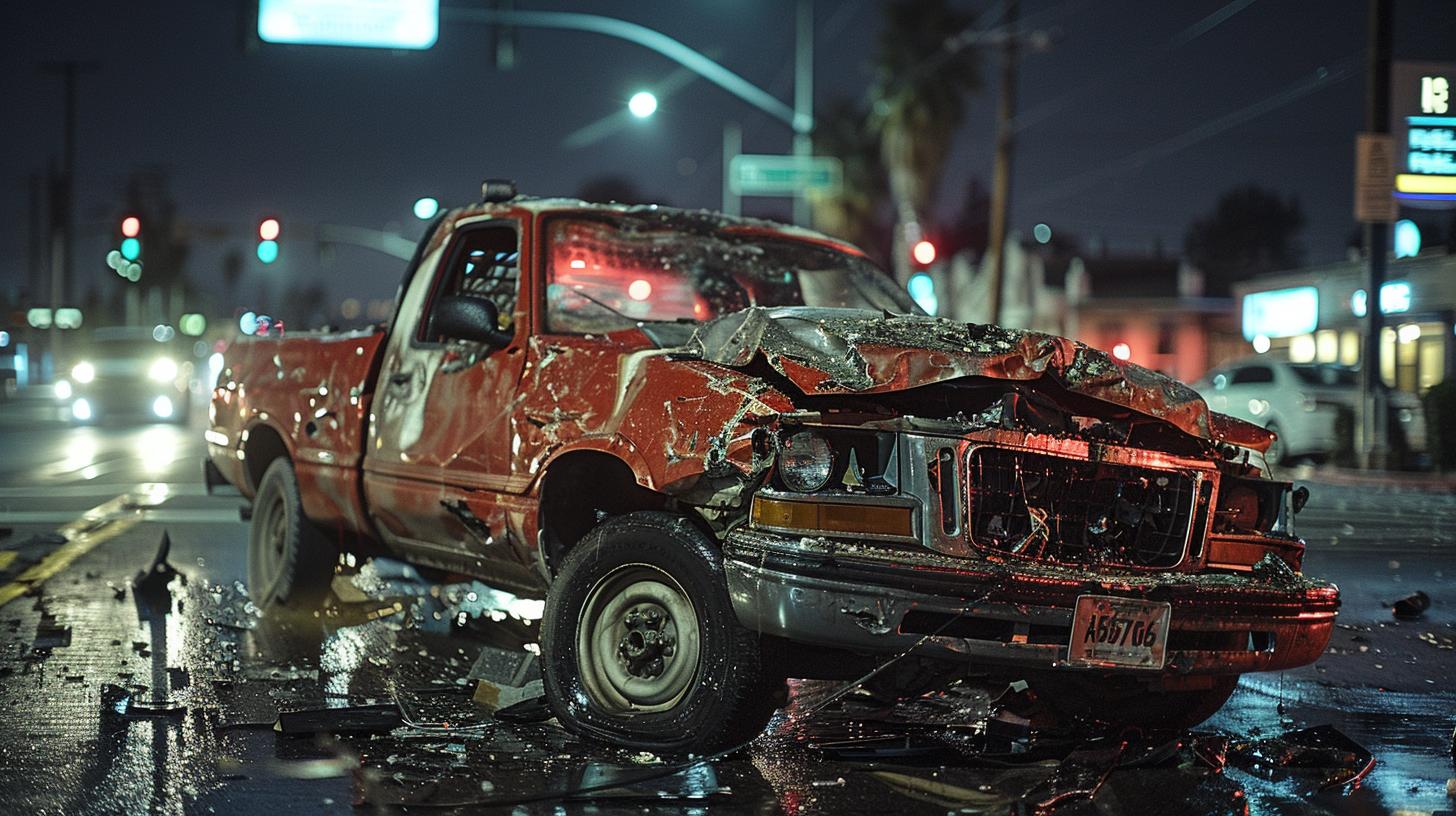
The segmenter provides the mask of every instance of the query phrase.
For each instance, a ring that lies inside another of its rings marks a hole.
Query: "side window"
[[[1273,383],[1274,379],[1273,370],[1267,366],[1255,365],[1234,370],[1231,382],[1235,385]]]
[[[419,340],[438,343],[446,340],[433,330],[433,307],[443,296],[464,295],[489,299],[494,302],[500,315],[501,328],[509,328],[516,308],[519,288],[519,261],[518,234],[514,228],[500,224],[463,229],[448,254],[445,267],[441,272],[440,284],[431,303],[432,312],[422,324]]]

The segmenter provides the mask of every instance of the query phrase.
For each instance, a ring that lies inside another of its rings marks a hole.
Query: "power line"
[[[1224,6],[1177,33],[1158,49],[1137,59],[1122,63],[1115,69],[1082,84],[1017,116],[1014,122],[1014,129],[1018,133],[1089,99],[1095,90],[1104,89],[1114,80],[1130,75],[1209,32],[1255,3],[1258,0],[1233,0]]]
[[[1358,52],[1341,60],[1332,67],[1319,69],[1313,76],[1295,82],[1272,95],[1112,162],[1105,163],[1028,196],[1023,207],[1035,207],[1085,190],[1109,178],[1138,169],[1149,162],[1172,154],[1214,137],[1354,75],[1364,55]]]

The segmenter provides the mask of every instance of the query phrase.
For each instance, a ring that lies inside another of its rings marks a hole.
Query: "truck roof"
[[[653,204],[601,203],[566,197],[545,197],[517,196],[506,201],[498,202],[480,202],[455,209],[458,218],[517,210],[524,210],[536,215],[552,212],[586,211],[627,214],[650,214],[684,227],[702,229],[770,233],[779,236],[803,240],[837,249],[858,256],[866,256],[861,249],[849,243],[814,230],[764,219],[730,215],[708,209],[686,209]]]

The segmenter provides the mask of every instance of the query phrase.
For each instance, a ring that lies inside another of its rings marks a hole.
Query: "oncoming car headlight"
[[[148,373],[149,378],[156,382],[168,382],[176,379],[178,372],[178,366],[174,360],[167,358],[159,358],[150,367]]]
[[[91,363],[83,361],[76,364],[71,371],[72,379],[79,383],[84,384],[92,382],[95,377],[95,368]]]
[[[821,489],[828,483],[834,467],[834,453],[827,440],[819,434],[809,431],[800,431],[790,436],[781,443],[777,459],[779,477],[785,486],[796,492],[813,492]]]

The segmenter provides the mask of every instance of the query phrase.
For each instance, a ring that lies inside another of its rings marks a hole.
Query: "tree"
[[[1208,294],[1228,295],[1232,283],[1262,274],[1297,267],[1303,258],[1303,250],[1297,239],[1305,221],[1297,196],[1282,198],[1276,193],[1250,183],[1227,191],[1219,199],[1212,213],[1192,223],[1185,234],[1184,251],[1188,260],[1204,273]]]
[[[880,38],[875,81],[871,92],[873,123],[887,175],[897,221],[892,255],[898,280],[907,281],[910,271],[906,242],[931,204],[954,133],[965,116],[965,94],[980,87],[978,54],[966,47],[948,47],[951,38],[972,26],[972,17],[950,8],[946,0],[898,0],[886,7],[885,25]]]

